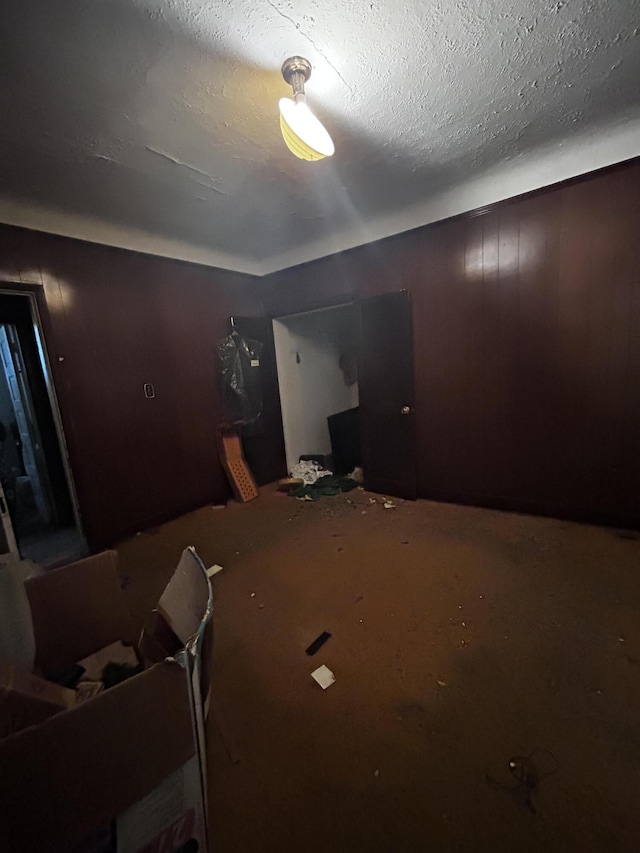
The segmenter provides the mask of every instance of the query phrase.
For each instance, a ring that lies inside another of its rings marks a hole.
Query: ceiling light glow
[[[279,102],[281,131],[286,145],[295,156],[308,161],[315,161],[333,155],[335,149],[332,139],[322,124],[307,106],[304,85],[311,75],[311,64],[303,57],[296,56],[286,59],[282,67],[283,78],[292,86],[294,99],[282,98]]]

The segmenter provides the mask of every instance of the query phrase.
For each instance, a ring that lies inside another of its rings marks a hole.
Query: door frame
[[[0,280],[0,295],[19,296],[27,299],[29,306],[36,344],[42,368],[48,398],[52,414],[64,472],[71,502],[75,525],[84,545],[84,549],[88,554],[88,549],[80,512],[76,488],[70,464],[69,453],[51,366],[51,361],[48,353],[44,329],[46,324],[43,320],[43,315],[40,309],[39,301],[44,299],[44,290],[42,284],[12,281],[9,277],[3,276]]]
[[[2,358],[2,366],[12,400],[18,432],[21,432],[22,454],[25,472],[30,478],[35,501],[43,521],[48,527],[54,514],[50,480],[38,421],[36,415],[23,352],[17,326],[8,323],[0,325],[0,351]]]
[[[266,315],[266,319],[271,321],[284,319],[297,316],[335,308],[345,307],[358,304],[362,297],[352,294],[336,300],[335,297],[329,301],[318,300],[312,303],[311,307],[292,309],[276,313],[271,312]]]
[[[0,482],[0,523],[2,526],[8,549],[6,553],[0,553],[0,566],[20,561],[21,555],[18,547],[12,522],[8,509],[8,505],[2,484]]]
[[[359,302],[358,298],[351,297],[342,301],[338,302],[333,301],[320,304],[314,304],[314,307],[302,311],[298,310],[267,317],[271,327],[272,342],[274,340],[274,323],[277,322],[290,320],[296,317],[309,315],[340,308],[357,307]],[[287,449],[286,432],[284,424],[284,415],[282,405],[282,394],[279,388],[279,404],[285,453],[285,459],[287,455]],[[278,389],[280,384],[280,377],[278,371],[277,356],[274,342],[273,347],[273,353]]]
[[[409,326],[411,338],[411,358],[410,365],[411,373],[410,382],[412,390],[411,398],[408,402],[410,409],[411,424],[413,432],[412,446],[413,450],[413,471],[411,487],[405,492],[404,499],[413,500],[417,499],[418,494],[417,449],[417,439],[415,421],[415,353],[413,341],[413,320],[411,294],[405,287],[397,290],[384,291],[366,296],[361,294],[351,294],[342,298],[316,301],[303,310],[297,309],[269,315],[272,324],[276,321],[285,321],[297,316],[308,315],[328,310],[352,306],[356,308],[358,319],[358,335],[359,361],[361,357],[362,332],[361,325],[361,307],[363,302],[396,294],[407,294],[409,309]],[[363,464],[365,488],[367,488],[367,469],[366,460],[363,455]],[[380,490],[381,494],[397,494],[396,492]],[[360,416],[362,424],[362,407]]]

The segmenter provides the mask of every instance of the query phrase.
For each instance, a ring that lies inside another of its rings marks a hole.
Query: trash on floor
[[[384,503],[383,506],[385,509],[396,508],[396,504],[392,501],[387,499]]]
[[[311,673],[311,677],[325,690],[335,682],[335,674],[324,664]]]
[[[559,763],[553,754],[545,749],[538,749],[526,756],[515,756],[508,761],[508,768],[511,775],[515,780],[515,784],[503,783],[485,773],[485,778],[490,785],[496,789],[505,791],[510,794],[517,804],[531,812],[536,814],[536,809],[533,802],[533,794],[539,787],[541,781],[555,773],[559,768]],[[542,773],[533,759],[534,754],[538,756],[538,764],[542,766]]]
[[[316,501],[321,497],[326,496],[334,496],[346,492],[351,491],[358,486],[354,481],[347,477],[328,474],[321,477],[312,484],[306,484],[289,492],[290,495],[297,498]]]
[[[214,565],[208,568],[206,572],[208,577],[210,578],[219,572],[223,570],[222,566],[218,564],[214,564]]]
[[[330,632],[324,631],[309,645],[305,652],[308,656],[312,656],[316,654],[319,650],[326,642],[332,636]]]
[[[325,476],[332,475],[333,472],[323,468],[314,460],[303,460],[294,465],[290,473],[292,479],[298,479],[302,480],[304,485],[312,485],[319,479]]]

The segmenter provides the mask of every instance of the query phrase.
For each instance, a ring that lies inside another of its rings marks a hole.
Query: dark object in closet
[[[333,462],[333,470],[336,475],[346,475],[352,472],[354,468],[362,464],[360,429],[359,406],[331,415],[327,418],[332,450]]]
[[[304,454],[299,457],[299,462],[307,461],[311,461],[315,462],[322,468],[332,470],[331,465],[332,460],[330,459],[328,455],[322,454]]]

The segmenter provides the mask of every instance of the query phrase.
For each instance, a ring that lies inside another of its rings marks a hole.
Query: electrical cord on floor
[[[533,802],[533,794],[539,787],[540,782],[557,772],[559,768],[559,763],[556,757],[549,750],[543,748],[532,751],[528,756],[514,756],[508,760],[509,771],[516,781],[516,785],[505,785],[485,773],[486,780],[495,788],[510,793],[517,803],[531,812],[537,813]],[[552,758],[553,768],[541,774],[535,764],[533,756],[545,754]]]

